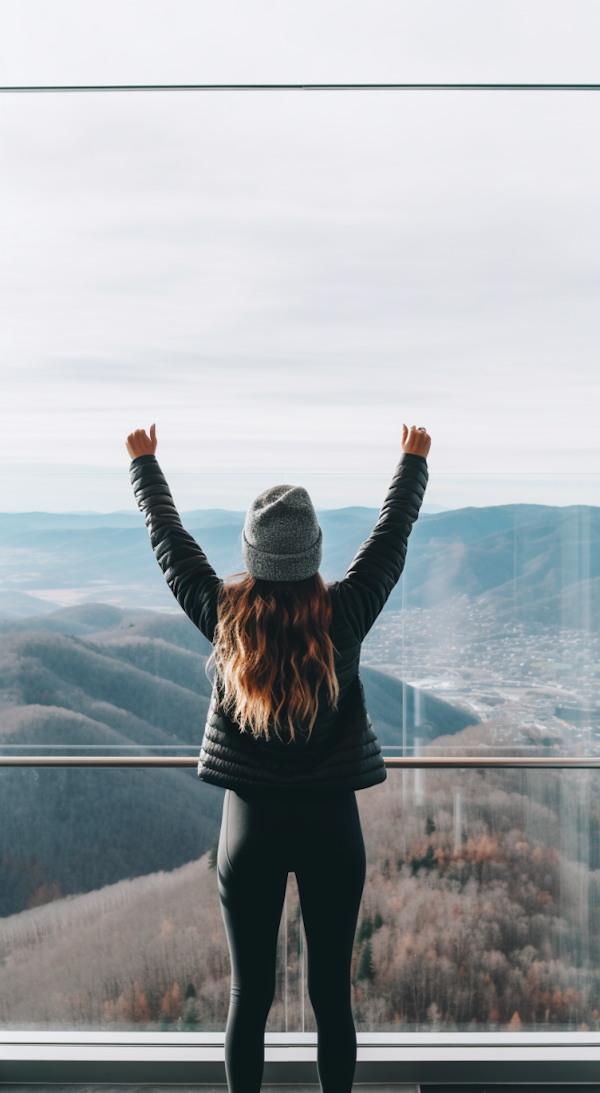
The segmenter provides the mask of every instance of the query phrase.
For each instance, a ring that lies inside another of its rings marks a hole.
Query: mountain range
[[[600,508],[585,506],[504,505],[421,514],[410,537],[406,573],[388,604],[434,608],[454,597],[469,597],[502,621],[512,618],[533,624],[598,630],[600,622]],[[51,612],[63,604],[103,601],[127,608],[143,607],[163,611],[177,610],[152,554],[141,516],[135,513],[55,515],[34,512],[30,514],[0,514],[0,540],[4,562],[0,590],[0,617],[16,619]],[[322,572],[327,581],[341,578],[358,547],[368,536],[379,514],[375,509],[355,507],[319,512],[324,538]],[[216,509],[184,513],[184,524],[200,543],[218,572],[223,576],[242,570],[241,535],[244,513]]]

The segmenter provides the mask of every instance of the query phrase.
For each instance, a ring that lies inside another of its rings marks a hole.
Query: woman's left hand
[[[155,423],[150,428],[150,435],[149,437],[144,429],[138,429],[128,435],[126,442],[127,450],[131,458],[134,459],[142,455],[155,454],[157,445],[156,430]]]

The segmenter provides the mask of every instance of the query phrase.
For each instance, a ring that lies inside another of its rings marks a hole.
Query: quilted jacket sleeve
[[[167,483],[155,456],[147,455],[133,459],[130,469],[130,476],[138,506],[144,515],[154,553],[173,594],[190,619],[212,643],[217,619],[217,606],[222,583],[201,548],[191,535],[184,530]]]
[[[427,464],[425,457],[404,453],[399,462],[376,525],[370,536],[360,548],[343,579],[337,586],[344,614],[357,640],[361,642],[376,620],[403,571],[407,549],[407,541],[420,509],[428,480]]]

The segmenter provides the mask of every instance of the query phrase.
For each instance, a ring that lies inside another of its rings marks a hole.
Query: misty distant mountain
[[[403,584],[391,595],[390,606],[398,608],[403,595],[405,605],[433,608],[452,598],[466,595],[503,619],[513,617],[539,624],[598,628],[600,613],[600,507],[556,507],[532,505],[509,505],[464,509],[421,515],[412,532]],[[61,603],[106,601],[122,607],[177,610],[153,556],[141,516],[131,513],[71,515],[34,514],[0,515],[0,545],[3,551],[3,570],[0,582],[0,617],[15,619],[45,613]],[[353,507],[319,512],[324,534],[322,573],[329,580],[341,577],[361,543],[367,538],[378,516],[376,509]],[[217,571],[224,576],[242,570],[241,535],[244,513],[221,510],[198,511],[184,515],[184,523],[200,543]]]
[[[109,513],[87,512],[59,513],[39,512],[17,513],[0,513],[0,533],[29,528],[45,530],[56,529],[86,530],[104,527],[123,528],[139,528],[143,522],[141,515],[137,510]],[[242,527],[245,519],[245,511],[216,508],[185,511],[180,514],[184,525],[191,530],[225,526],[231,524]],[[358,506],[334,511],[361,514],[369,519],[376,520],[378,513],[377,509]],[[446,511],[443,506],[424,504],[423,513]],[[319,514],[330,510],[317,510]]]
[[[29,620],[6,620],[0,627],[0,747],[38,754],[92,747],[92,753],[123,754],[140,747],[168,749],[184,744],[199,752],[212,687],[205,671],[210,646],[185,616],[123,611],[106,604],[90,604]],[[88,891],[124,878],[177,867],[202,855],[211,843],[220,822],[222,791],[198,781],[194,770],[20,769],[0,769],[0,915],[6,915],[63,895]],[[458,732],[476,719],[424,693],[416,703],[414,689],[387,675],[367,667],[362,673],[371,716],[382,745],[401,745],[403,708],[406,716],[405,743],[412,745],[414,734],[426,739]]]

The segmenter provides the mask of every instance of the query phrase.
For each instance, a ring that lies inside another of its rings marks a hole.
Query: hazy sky
[[[378,504],[398,454],[402,421],[426,425],[433,436],[430,501],[447,505],[528,500],[599,503],[600,455],[597,426],[600,329],[600,93],[211,92],[201,93],[3,95],[0,99],[1,364],[3,377],[0,461],[6,490],[0,509],[111,509],[131,506],[123,438],[134,427],[157,421],[160,460],[174,482],[181,507],[242,507],[263,486],[282,479],[309,485],[318,504]],[[600,13],[597,3],[470,2],[270,3],[133,2],[0,2],[1,84],[88,82],[193,82],[595,80]]]

